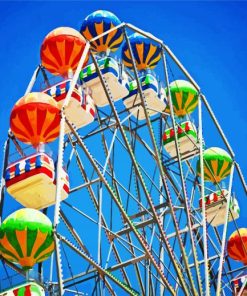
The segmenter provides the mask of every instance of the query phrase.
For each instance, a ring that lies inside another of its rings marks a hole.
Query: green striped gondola
[[[213,183],[218,183],[225,178],[230,174],[231,168],[233,161],[229,154],[224,150],[220,148],[214,147],[213,147],[206,150],[205,151],[203,155],[204,167],[204,179],[205,181],[209,181]],[[201,170],[200,166],[200,162],[198,159],[197,166],[197,173],[199,177],[200,175]]]
[[[42,213],[34,209],[24,208],[13,213],[4,220],[0,228],[0,248],[2,256],[6,259],[13,262],[18,263],[25,269],[30,269],[38,262],[44,261],[46,259],[50,256],[54,249],[54,244],[52,226],[51,221]]]
[[[169,85],[173,107],[174,112],[177,117],[183,117],[187,114],[188,114],[192,113],[197,106],[198,104],[198,92],[190,82],[183,80],[177,80],[175,81],[174,81]],[[170,113],[170,110],[169,105],[166,109],[166,113]],[[168,87],[164,90],[166,91],[166,95],[168,96]]]

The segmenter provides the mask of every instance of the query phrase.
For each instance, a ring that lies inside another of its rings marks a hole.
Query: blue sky
[[[24,93],[35,67],[40,63],[39,50],[44,37],[53,29],[60,26],[70,26],[79,30],[83,19],[92,12],[99,9],[109,10],[117,15],[121,21],[130,23],[164,40],[184,65],[199,85],[206,96],[233,149],[245,175],[247,175],[247,160],[246,155],[247,133],[246,99],[247,39],[247,2],[214,2],[208,1],[204,2],[194,1],[190,2],[146,1],[50,1],[33,1],[29,2],[19,1],[0,1],[0,34],[1,38],[0,59],[2,78],[0,84],[1,93],[0,108],[0,123],[1,129],[0,142],[1,148],[7,135],[9,124],[9,114],[14,104]],[[210,135],[211,124],[205,120],[204,129],[208,134],[207,145],[212,147],[219,140]],[[239,220],[238,224],[245,227],[246,213]],[[241,206],[245,204],[245,196],[241,196]]]
[[[245,94],[247,38],[246,30],[247,24],[247,2],[197,2],[135,1],[82,1],[58,2],[44,1],[22,2],[0,1],[1,19],[0,34],[1,38],[0,61],[2,74],[1,89],[0,114],[2,131],[0,139],[1,143],[5,137],[8,127],[8,115],[15,101],[22,96],[34,69],[39,62],[39,50],[44,36],[55,27],[62,26],[71,26],[79,30],[82,21],[88,14],[98,9],[106,9],[115,13],[122,21],[131,23],[147,31],[164,40],[185,66],[200,86],[207,97],[226,135],[236,154],[237,161],[241,163],[242,168],[246,173],[247,160],[245,156],[245,149],[247,134],[245,128],[247,119],[245,110],[246,104]]]

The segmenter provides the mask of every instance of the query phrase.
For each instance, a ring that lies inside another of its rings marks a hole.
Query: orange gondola
[[[247,229],[245,228],[240,228],[240,229],[232,233],[228,241],[227,248],[228,255],[233,259],[237,261],[239,261],[246,265],[247,265]]]
[[[11,112],[10,119],[10,126],[13,133],[21,142],[28,144],[32,144],[36,148],[41,144],[49,143],[56,139],[59,135],[60,121],[60,111],[56,102],[53,98],[47,95],[48,94],[33,92],[35,93],[30,93],[18,100]]]
[[[54,75],[60,75],[67,78],[70,73],[75,71],[77,67],[86,45],[86,40],[79,32],[72,28],[66,27],[59,27],[50,32],[45,38],[42,44],[41,48],[40,53],[42,64],[48,71]],[[86,65],[89,57],[87,56],[83,66]]]

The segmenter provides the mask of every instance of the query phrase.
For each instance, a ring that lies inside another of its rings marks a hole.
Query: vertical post
[[[150,264],[148,259],[145,260],[146,277],[146,294],[147,296],[151,294],[149,294],[150,290],[150,286],[149,283],[150,285],[149,279],[150,269],[149,271],[150,267]]]
[[[205,294],[206,296],[210,295],[209,274],[208,256],[207,241],[207,224],[206,209],[205,198],[204,177],[204,171],[203,150],[203,146],[202,125],[202,111],[201,96],[199,96],[198,101],[198,112],[199,128],[198,126],[199,132],[199,143],[200,159],[199,157],[201,173],[200,171],[201,177],[201,189],[202,209],[202,214],[203,234],[204,255],[205,276]]]
[[[102,181],[100,182],[99,197],[99,202],[98,200],[99,208],[98,227],[98,263],[100,266],[101,262],[101,240],[102,222],[102,203],[103,197],[102,192],[103,190],[102,185]],[[115,139],[117,133],[117,129],[115,129],[108,153],[106,158],[105,163],[103,170],[103,176],[105,173],[107,168],[107,164],[110,158],[111,153]]]
[[[7,167],[8,162],[9,150],[10,140],[9,138],[5,141],[4,145],[3,158],[2,171],[1,176],[0,193],[0,225],[2,221],[2,214],[4,202],[4,195],[5,181],[4,177],[5,171]]]
[[[99,194],[99,198],[98,202],[99,206],[99,210],[98,225],[98,259],[97,257],[98,261],[98,264],[101,265],[101,239],[102,223],[102,192],[103,190],[102,185],[102,181],[100,181]]]
[[[41,65],[39,65],[35,70],[29,83],[27,88],[25,92],[25,96],[26,95],[31,92],[32,89],[37,77],[39,72],[41,68]]]
[[[49,281],[52,282],[53,280],[53,266],[54,258],[54,254],[53,252],[51,256],[50,267],[50,274]]]
[[[227,197],[227,206],[224,224],[222,239],[221,250],[220,260],[219,265],[217,283],[217,287],[216,296],[220,296],[221,291],[221,287],[222,271],[224,262],[225,252],[226,235],[227,231],[228,224],[228,220],[230,208],[231,196],[231,192],[233,180],[234,168],[234,162],[231,169],[231,170],[229,183]]]
[[[162,243],[162,239],[160,239],[160,262],[161,260],[162,264],[160,264],[160,267],[163,273],[164,273],[164,263],[163,265],[164,259],[164,254],[165,252],[164,247]],[[160,152],[162,149],[163,144],[162,139],[162,129],[163,125],[162,116],[160,119],[159,126],[159,132],[160,130],[159,138],[161,139],[160,148]],[[160,283],[159,287],[160,295],[163,296],[164,294],[165,288],[163,284],[164,283]],[[159,201],[160,204],[163,204],[164,202],[164,198],[163,194],[160,194]],[[159,187],[161,193],[162,191],[162,176],[160,176],[159,181]],[[161,218],[161,223],[163,229],[164,227],[164,214]],[[162,212],[162,207],[160,210],[160,215]]]
[[[56,263],[58,279],[58,283],[59,295],[61,295],[62,296],[64,293],[63,281],[62,276],[62,269],[61,256],[59,243],[59,239],[55,233],[54,240],[55,245]]]
[[[57,225],[59,221],[59,216],[60,204],[61,196],[62,182],[61,184],[62,177],[63,155],[63,150],[65,131],[65,116],[64,111],[68,104],[77,81],[84,62],[88,53],[89,49],[89,43],[87,43],[76,70],[70,85],[70,87],[63,104],[61,111],[60,131],[58,149],[57,171],[56,182],[57,182],[56,193],[55,215],[54,216],[54,227],[56,228]]]
[[[160,266],[160,267],[163,273],[164,271],[164,264],[163,266],[164,258],[164,247],[162,243],[162,240],[160,240],[160,247],[161,245],[160,254],[160,260],[162,263]],[[164,283],[160,283],[160,294],[161,296],[164,295],[165,288],[163,284]],[[164,198],[162,194],[160,194],[160,204],[163,204],[164,202]],[[164,215],[161,219],[161,222],[163,228],[164,226]],[[160,192],[162,188],[162,181],[160,176]],[[161,207],[160,213],[162,212],[162,208]]]
[[[56,169],[56,199],[53,225],[55,234],[56,234],[57,227],[59,223],[59,217],[61,197],[62,184],[63,164],[63,151],[65,131],[65,108],[68,104],[77,81],[81,70],[88,53],[90,45],[91,44],[87,43],[84,50],[70,85],[70,87],[65,99],[61,110],[60,131],[58,147],[58,157]],[[60,295],[63,295],[64,293],[62,278],[62,266],[60,254],[59,242],[59,238],[55,235],[56,258],[56,262],[58,275],[59,287]]]

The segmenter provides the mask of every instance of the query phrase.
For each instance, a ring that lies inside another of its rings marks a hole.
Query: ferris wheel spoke
[[[135,201],[137,205],[141,208],[141,210],[145,211],[145,213],[150,215],[152,216],[151,210],[150,208],[148,209],[142,204],[140,200],[139,200],[126,188],[115,178],[112,178],[112,179],[115,183],[116,184],[128,194],[131,199]],[[95,160],[96,164],[102,169],[103,169],[103,166]],[[110,172],[109,173],[107,169],[105,172],[107,174],[105,175],[112,176]],[[141,194],[137,195],[140,196],[140,195]]]
[[[89,194],[97,211],[98,213],[99,211],[99,205],[97,199],[91,186],[90,184],[87,188],[89,192]],[[84,169],[80,158],[77,151],[75,151],[76,156],[79,167],[82,175],[85,181],[86,182],[88,183],[89,179],[88,181],[87,175]],[[101,218],[102,224],[105,230],[105,233],[109,241],[111,241],[111,238],[108,231],[108,227],[105,219],[103,215],[101,215]],[[114,244],[113,247],[113,249],[117,262],[121,263],[121,260],[116,248]],[[124,269],[120,271],[122,271],[124,278],[129,285],[129,280],[126,272]]]
[[[65,128],[66,118],[64,112],[64,108],[68,103],[70,99],[77,80],[79,75],[79,65],[81,68],[86,57],[87,52],[89,48],[89,43],[86,46],[86,52],[83,53],[81,57],[74,77],[67,93],[64,101],[62,107],[61,115],[59,132],[58,155],[57,163],[56,167],[57,171],[56,180],[55,203],[54,215],[53,226],[56,232],[59,222],[60,215],[59,217],[61,203],[62,181],[62,171],[64,151],[64,144]],[[59,239],[55,236],[54,241],[55,245],[56,257],[57,276],[58,278],[59,290],[60,296],[64,294],[63,274],[62,265],[61,254],[60,243]]]
[[[144,224],[148,223],[146,222],[145,220]],[[158,205],[157,207],[159,207]],[[151,209],[150,208],[150,210],[151,210]],[[139,216],[139,215],[138,214],[138,216]],[[152,221],[152,220],[151,219],[151,221]],[[138,227],[138,226],[137,225],[137,227]],[[125,231],[125,230],[124,229],[124,231]]]
[[[81,250],[75,246],[64,237],[58,234],[56,234],[59,238],[62,241],[66,244],[81,256],[97,269],[97,270],[101,277],[103,277],[107,276],[110,279],[116,284],[118,285],[131,295],[139,295],[137,292],[126,284],[117,279],[110,271],[104,269],[90,257],[85,253]],[[114,291],[111,287],[110,284],[108,284],[105,278],[104,279],[104,280],[109,289],[113,292]]]
[[[209,269],[209,273],[212,281],[215,287],[216,290],[218,286],[215,281],[214,281],[218,272],[216,275],[212,273],[213,271],[210,261],[210,257],[208,263]],[[216,258],[220,258],[220,251],[213,242],[212,237],[211,239],[208,233],[207,234],[207,240],[212,244],[214,249],[218,255],[216,255]],[[217,239],[219,242],[219,248],[221,248],[221,243],[222,245],[221,239],[216,228],[213,228],[216,235]],[[197,240],[200,246],[201,246],[202,242],[201,240],[202,236],[201,238],[198,232],[197,235]],[[215,218],[217,215],[217,213],[215,213],[215,215],[211,220],[215,219]],[[210,224],[208,224],[207,228],[211,227],[210,226]],[[199,187],[200,190],[199,184],[196,185]],[[228,262],[228,257],[227,260],[226,258],[227,262]],[[211,221],[208,222],[211,223]],[[201,249],[203,249],[202,247]]]
[[[127,251],[127,247],[124,246],[127,245],[132,248],[136,249],[138,252],[142,252],[143,254],[143,250],[129,241],[125,239],[116,233],[114,232],[110,229],[104,226],[102,226],[106,233],[108,233],[110,242],[111,241],[113,241],[113,239],[117,239],[119,243],[121,243],[126,249]],[[85,217],[95,224],[98,224],[98,222],[87,215],[80,210],[71,205],[66,202],[63,203],[65,203],[69,206],[75,211],[81,215]],[[134,254],[130,251],[129,251],[132,256]],[[120,260],[119,260],[120,262],[122,261]],[[114,244],[113,247],[115,246]]]
[[[55,241],[55,245],[56,263],[57,270],[58,284],[58,290],[60,295],[63,295],[64,293],[63,273],[62,266],[61,251],[60,247],[60,242],[58,238],[56,237],[55,236],[54,243]]]
[[[173,179],[169,173],[169,170],[168,170],[163,166],[164,171],[167,178],[171,184],[173,189],[179,197],[180,199],[180,195],[179,190],[176,185]],[[166,196],[163,192],[162,194],[159,188],[158,188],[152,179],[152,177],[147,175],[146,171],[145,170],[139,162],[137,162],[139,167],[144,173],[148,178],[149,180],[157,190],[160,193],[165,197]],[[155,161],[155,157],[154,152],[149,149],[148,149],[154,159]],[[123,144],[121,140],[118,137],[118,139],[126,150],[127,152],[127,147]],[[137,137],[137,141],[139,138],[140,137]],[[146,147],[145,143],[144,146]],[[141,141],[142,143],[144,142],[142,141]]]
[[[67,239],[64,237],[63,237],[57,233],[56,235],[57,235],[62,242],[63,242],[69,247],[82,257],[92,265],[95,267],[98,274],[104,273],[100,267],[100,265],[96,265],[98,264],[88,255],[82,250],[81,250],[74,245]],[[106,284],[107,288],[109,291],[111,295],[115,295],[115,293],[113,289],[109,283],[106,279],[103,279],[105,284]],[[76,282],[74,282],[73,286],[77,285],[76,284]],[[72,277],[73,280],[76,278]],[[84,253],[84,257],[83,255]],[[133,293],[132,295],[134,295]]]
[[[82,241],[80,237],[73,226],[72,225],[68,218],[66,216],[62,209],[60,211],[60,215],[63,221],[74,238],[80,247],[85,253],[89,254],[89,252],[86,247]]]
[[[221,250],[222,250],[220,256],[219,266],[218,271],[217,288],[217,295],[220,295],[221,286],[222,276],[222,272],[225,256],[225,246],[226,234],[228,221],[226,221],[224,225],[224,228],[222,237]],[[227,220],[229,216],[229,211],[230,205],[229,203],[228,209],[228,213],[226,215]],[[230,203],[230,199],[229,197],[229,201]]]
[[[222,244],[221,241],[220,237],[216,228],[214,228],[214,231],[218,240],[220,245]],[[211,276],[211,280],[215,278],[215,276],[212,276],[211,271],[212,273],[212,269],[209,261],[209,268]],[[229,261],[227,257],[226,260],[228,265],[229,265]],[[216,284],[214,281],[215,288],[216,290]],[[220,252],[218,249],[217,252],[219,254]],[[199,238],[199,240],[199,245],[201,242]],[[200,185],[198,184],[194,184],[198,186]],[[217,258],[219,258],[219,255],[218,256],[217,254]],[[216,212],[215,217],[217,214]],[[197,238],[198,240],[198,235]]]
[[[140,269],[138,265],[139,264],[135,264],[139,261],[135,261],[131,263],[134,264],[135,271],[137,276],[138,283],[143,294],[144,293],[145,295],[145,290],[143,282],[141,275]],[[125,235],[130,243],[129,249],[132,254],[133,254],[133,258],[137,258],[135,252],[135,251],[132,245],[133,244],[131,238],[130,234],[129,233]],[[146,256],[146,255],[142,255],[141,261],[142,260],[147,257]]]
[[[208,258],[209,273],[211,281],[216,289],[217,289],[217,285],[215,280],[217,276],[217,269],[215,274],[213,267],[211,263],[212,260],[215,260],[215,263],[219,260],[221,252],[220,251],[217,247],[213,240],[213,238],[208,235],[210,234],[207,234],[207,239],[209,242],[211,246],[212,244],[213,250],[211,247],[210,249],[211,251],[214,250],[216,254]],[[198,230],[195,234],[197,239],[197,245],[198,243],[203,253],[204,247],[202,242],[202,238],[203,236],[199,234]],[[205,259],[204,259],[200,261],[199,260],[199,264],[205,264]],[[220,239],[218,235],[217,235],[219,242],[219,248],[220,246]],[[215,229],[214,229],[216,234],[217,234],[217,230]],[[226,273],[226,271],[223,265],[223,269]],[[201,227],[200,225],[199,227]]]
[[[61,248],[63,252],[68,268],[72,279],[73,279],[73,285],[76,290],[76,293],[79,293],[78,288],[75,282],[73,272],[71,267],[72,267],[70,263],[69,262],[68,257],[67,255],[63,244],[61,244]],[[64,290],[65,292],[65,287]]]

